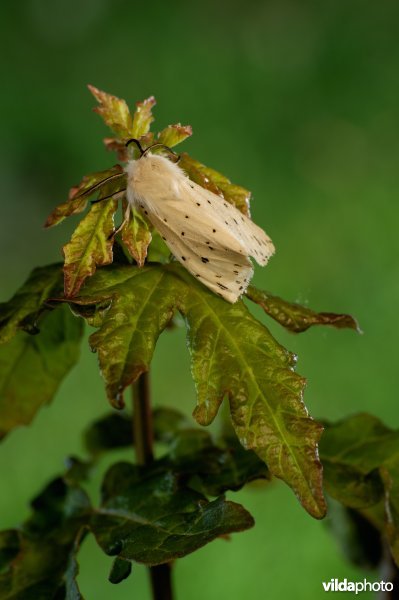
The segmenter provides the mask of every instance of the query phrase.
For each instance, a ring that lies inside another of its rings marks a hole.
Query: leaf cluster
[[[248,480],[269,478],[268,469],[254,454],[246,451],[233,437],[226,437],[215,442],[204,430],[192,429],[183,415],[163,409],[154,412],[155,439],[168,450],[148,468],[138,467],[129,462],[118,462],[107,471],[103,479],[100,505],[95,508],[84,488],[84,482],[105,451],[132,445],[131,436],[123,435],[127,421],[131,426],[131,417],[112,413],[92,425],[85,433],[86,445],[91,455],[89,460],[70,459],[68,468],[64,475],[53,480],[32,502],[32,514],[21,527],[0,532],[0,596],[5,599],[82,598],[76,580],[78,569],[76,557],[82,542],[88,534],[93,534],[102,550],[114,559],[109,578],[112,583],[118,583],[130,574],[132,561],[150,565],[161,564],[186,555],[215,539],[253,527],[253,518],[242,506],[225,498],[225,491],[240,489]]]

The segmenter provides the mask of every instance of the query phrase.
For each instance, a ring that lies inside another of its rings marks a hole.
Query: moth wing
[[[234,206],[221,197],[188,180],[186,184],[189,188],[187,194],[194,193],[197,199],[212,207],[214,221],[223,230],[228,229],[241,244],[248,256],[252,256],[260,265],[266,265],[270,257],[274,254],[275,250],[273,243],[267,234],[257,225],[253,221],[243,214]]]
[[[237,252],[225,250],[217,241],[213,246],[208,245],[200,236],[190,236],[189,231],[183,236],[170,225],[170,212],[168,212],[169,218],[167,223],[158,215],[150,212],[149,217],[154,226],[159,232],[178,261],[195,277],[207,287],[233,304],[245,291],[253,274],[253,268],[248,258]]]
[[[128,164],[128,198],[131,205],[140,208],[161,234],[177,259],[192,273],[208,287],[221,295],[230,302],[234,302],[245,290],[253,273],[253,267],[247,256],[253,256],[261,264],[265,264],[275,249],[270,239],[259,227],[225,200],[191,181],[177,165],[160,156],[149,155]]]

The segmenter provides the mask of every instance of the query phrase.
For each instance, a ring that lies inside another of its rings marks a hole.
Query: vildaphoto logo
[[[323,587],[325,592],[355,592],[355,594],[367,591],[371,591],[375,592],[382,591],[393,591],[393,582],[383,582],[385,581],[370,582],[365,579],[357,582],[349,581],[345,578],[344,580],[332,579],[327,582],[322,582]]]

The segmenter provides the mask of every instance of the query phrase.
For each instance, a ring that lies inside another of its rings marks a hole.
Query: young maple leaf
[[[45,227],[50,227],[59,223],[66,217],[80,213],[86,208],[88,200],[95,195],[99,196],[81,222],[70,240],[64,247],[64,286],[65,296],[72,297],[78,293],[86,278],[92,276],[97,268],[112,263],[115,238],[115,230],[114,217],[118,206],[116,201],[121,199],[126,209],[126,175],[122,166],[118,164],[110,169],[85,176],[79,185],[71,189],[68,201],[57,206],[46,220]],[[116,151],[119,159],[125,162],[136,155],[137,149],[133,147],[127,148],[126,143],[129,139],[136,138],[144,149],[156,142],[172,148],[192,135],[191,126],[178,124],[170,125],[156,135],[149,129],[154,119],[152,109],[156,102],[152,96],[137,104],[132,115],[125,101],[98,89],[93,86],[88,87],[99,103],[95,110],[116,135],[112,138],[105,138],[104,143],[108,149]],[[249,215],[250,192],[239,186],[232,184],[225,176],[193,159],[185,152],[181,157],[181,165],[189,177],[201,186],[219,195],[234,205],[245,214]],[[140,267],[144,266],[150,244],[156,232],[152,233],[152,226],[137,212],[130,210],[124,210],[126,217],[121,227],[117,229],[122,244],[130,256]]]

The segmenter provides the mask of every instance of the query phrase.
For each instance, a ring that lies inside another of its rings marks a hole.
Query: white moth
[[[191,181],[179,166],[167,158],[158,154],[152,154],[147,148],[139,159],[129,161],[126,167],[127,179],[127,198],[130,205],[144,214],[160,234],[177,260],[194,276],[207,287],[232,304],[246,291],[253,273],[253,267],[249,259],[250,255],[261,265],[265,265],[274,252],[274,245],[266,233],[226,200]]]

